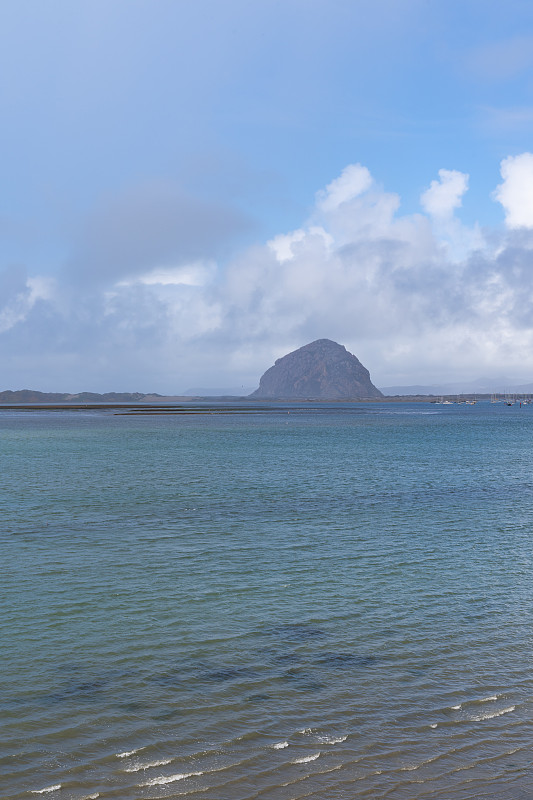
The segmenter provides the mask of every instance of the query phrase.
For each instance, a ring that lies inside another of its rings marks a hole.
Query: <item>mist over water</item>
[[[111,412],[0,412],[0,449],[2,465],[2,675],[0,746],[0,797],[62,800],[197,797],[207,800],[298,800],[302,798],[523,798],[531,796],[532,639],[533,408],[480,403],[473,407],[402,404],[210,407],[195,415],[156,416],[116,415]]]

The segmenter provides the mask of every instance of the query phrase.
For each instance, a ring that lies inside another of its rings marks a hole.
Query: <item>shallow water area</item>
[[[3,656],[0,741],[0,797],[61,800],[199,797],[208,800],[296,800],[300,798],[520,798],[533,797],[529,732],[532,716],[531,640],[533,483],[533,406],[399,404],[247,404],[197,406],[189,413],[117,413],[115,409],[28,412],[0,409],[0,448],[3,478],[1,539],[3,562],[1,635]]]

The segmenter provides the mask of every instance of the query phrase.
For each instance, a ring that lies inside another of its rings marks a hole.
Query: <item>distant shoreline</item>
[[[488,394],[473,394],[467,394],[442,396],[428,395],[409,395],[387,396],[380,398],[355,398],[333,399],[303,398],[256,398],[229,396],[211,397],[161,397],[154,401],[139,400],[114,402],[100,401],[79,402],[74,400],[29,402],[11,402],[0,399],[0,411],[83,411],[90,410],[113,411],[117,413],[172,414],[217,413],[271,409],[272,405],[281,406],[294,406],[343,404],[418,403],[438,404],[446,401],[459,404],[475,401],[490,401],[492,396]]]

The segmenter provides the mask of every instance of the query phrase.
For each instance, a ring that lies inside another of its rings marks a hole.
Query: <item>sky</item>
[[[533,382],[533,4],[519,0],[445,0],[75,0],[3,0],[0,11],[0,390],[30,388],[45,391],[134,391],[178,394],[190,387],[256,387],[263,372],[279,357],[319,337],[337,340],[364,363],[377,387],[501,378],[520,383]]]

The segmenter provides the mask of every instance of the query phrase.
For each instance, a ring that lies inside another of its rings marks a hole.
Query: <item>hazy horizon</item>
[[[492,380],[483,378],[463,382],[449,383],[376,386],[385,396],[404,395],[432,395],[474,394],[485,395],[494,394],[533,393],[533,381],[519,381],[501,377]],[[149,390],[139,389],[127,392],[132,394],[157,395],[168,398],[197,396],[202,397],[218,397],[222,396],[245,397],[253,393],[258,387],[259,383],[254,386],[191,387],[174,392],[154,392]],[[49,393],[77,395],[93,391],[84,389],[69,390],[57,389]],[[39,392],[43,391],[34,387],[26,386],[14,389],[6,387],[0,389],[0,394],[4,391],[32,391]],[[97,394],[120,394],[121,390],[109,388]]]

